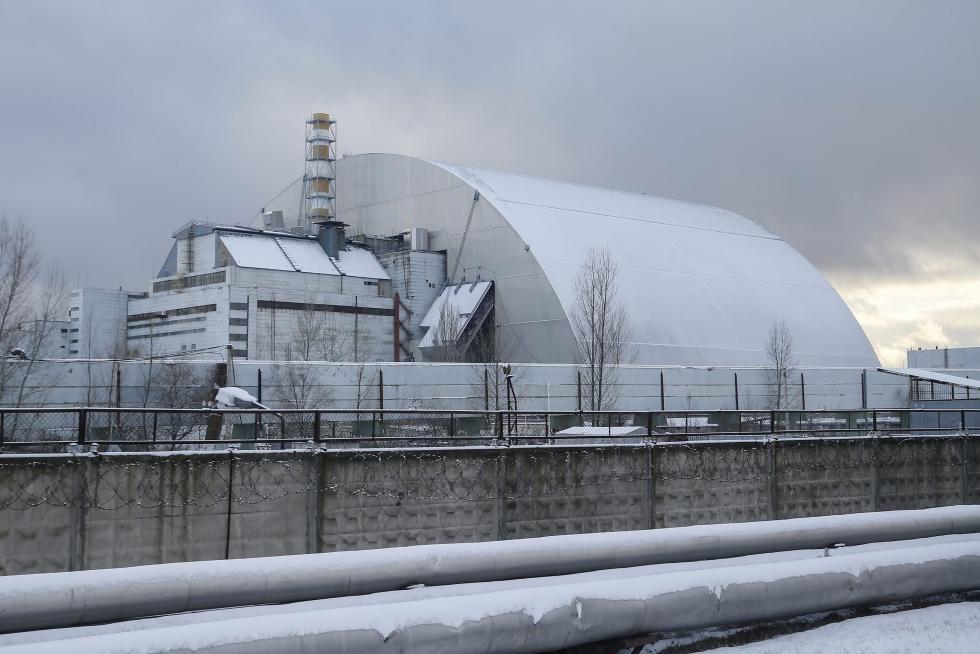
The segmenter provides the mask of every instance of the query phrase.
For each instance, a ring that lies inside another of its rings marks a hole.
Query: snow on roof
[[[420,326],[431,327],[438,323],[439,316],[442,310],[442,304],[448,300],[453,310],[461,316],[467,316],[473,313],[490,287],[491,282],[473,282],[450,286],[446,287],[430,307],[420,323]]]
[[[878,368],[879,371],[933,382],[947,384],[976,389],[980,389],[980,380],[976,380],[959,376],[934,372],[929,370],[913,368]]]
[[[309,238],[300,238],[268,233],[221,233],[220,240],[239,267],[302,272],[333,275],[345,275],[373,279],[391,279],[370,250],[352,247],[340,251],[338,259],[331,259],[316,240]]]
[[[221,234],[220,240],[234,260],[237,265],[241,267],[292,271],[296,268],[289,261],[282,249],[273,238],[240,234]]]
[[[435,343],[435,336],[439,331],[437,327],[443,314],[443,305],[447,306],[449,312],[456,314],[461,319],[459,326],[460,332],[464,329],[469,319],[486,295],[493,282],[486,281],[460,284],[446,287],[432,304],[421,321],[420,326],[429,328],[418,344],[420,348],[433,347]]]
[[[338,259],[333,261],[343,273],[350,276],[374,279],[390,279],[389,275],[370,251],[365,249],[348,246],[347,250],[340,250]]]
[[[594,426],[573,426],[554,433],[555,436],[611,436],[615,437],[632,436],[641,436],[646,434],[645,428],[634,426],[614,426],[610,427]]]
[[[708,423],[708,416],[696,416],[690,416],[680,417],[670,416],[666,417],[667,426],[673,428],[695,428],[718,427],[717,423]]]
[[[285,238],[274,238],[275,241],[289,259],[296,271],[323,274],[337,275],[339,271],[317,241]]]

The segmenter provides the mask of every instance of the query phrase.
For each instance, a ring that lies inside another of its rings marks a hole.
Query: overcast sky
[[[328,111],[339,120],[340,152],[392,152],[694,201],[734,210],[774,231],[807,256],[841,291],[886,363],[902,363],[906,346],[980,345],[980,2],[788,2],[528,2],[63,2],[0,0],[0,212],[34,223],[48,261],[61,266],[73,285],[145,287],[170,247],[172,230],[191,219],[244,223],[303,170],[303,119],[313,111]]]

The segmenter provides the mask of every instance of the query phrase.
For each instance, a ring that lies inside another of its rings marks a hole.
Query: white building
[[[174,233],[175,242],[158,276],[151,281],[149,292],[140,295],[85,289],[73,293],[72,325],[78,324],[78,351],[71,354],[98,353],[95,347],[83,348],[89,324],[104,335],[107,344],[119,329],[124,335],[125,349],[130,355],[155,356],[194,352],[231,344],[235,356],[240,359],[281,360],[390,361],[405,357],[404,347],[396,354],[399,326],[409,318],[404,308],[396,312],[390,276],[369,250],[346,242],[342,225],[335,223],[324,225],[317,236],[191,222]],[[125,310],[118,308],[125,299]]]
[[[126,320],[128,304],[131,298],[138,298],[141,294],[133,294],[121,289],[116,290],[108,289],[84,288],[71,291],[69,301],[69,350],[64,356],[75,358],[122,358],[127,352],[126,334]]]

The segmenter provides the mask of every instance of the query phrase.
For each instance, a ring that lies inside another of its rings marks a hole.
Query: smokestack
[[[346,224],[338,221],[329,220],[316,222],[319,228],[317,234],[317,239],[325,253],[333,259],[339,258],[339,251],[345,248],[345,230]]]
[[[326,113],[314,113],[311,119],[306,121],[306,171],[304,177],[303,217],[308,230],[314,224],[335,219],[335,199],[333,187],[336,176],[334,146],[336,139],[336,122]]]

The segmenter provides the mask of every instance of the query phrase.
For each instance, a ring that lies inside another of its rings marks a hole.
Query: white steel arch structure
[[[793,336],[795,356],[803,366],[875,366],[878,362],[871,345],[852,313],[828,281],[801,255],[780,238],[742,216],[723,210],[655,197],[458,166],[389,154],[362,154],[337,161],[337,217],[358,233],[385,236],[420,226],[429,230],[429,248],[447,251],[447,271],[456,271],[454,281],[494,280],[497,321],[503,358],[525,362],[572,363],[577,354],[568,318],[574,301],[574,278],[591,247],[607,246],[619,265],[619,294],[630,310],[637,364],[723,366],[768,365],[764,348],[771,323],[785,320]]]

